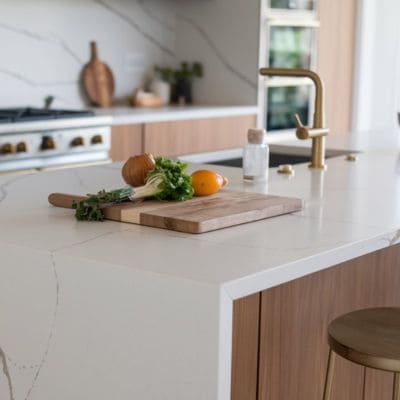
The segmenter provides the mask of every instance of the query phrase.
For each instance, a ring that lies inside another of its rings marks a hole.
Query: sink
[[[242,155],[244,150],[240,148],[238,149],[230,149],[214,152],[190,154],[188,155],[179,156],[178,159],[185,162],[201,163],[241,168],[242,168],[243,162]],[[310,149],[306,147],[298,147],[282,144],[270,144],[270,167],[273,168],[283,164],[310,164]],[[326,152],[326,159],[342,156],[347,154],[350,152],[346,151],[328,149]]]
[[[270,162],[269,166],[272,168],[284,164],[293,164],[308,163],[311,157],[308,156],[276,153],[271,152],[270,155]],[[242,168],[243,164],[243,157],[236,157],[238,158],[233,158],[222,160],[216,161],[212,161],[208,162],[209,164],[216,165],[235,167]]]

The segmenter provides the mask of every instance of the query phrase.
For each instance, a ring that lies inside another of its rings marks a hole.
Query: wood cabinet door
[[[123,161],[134,155],[141,154],[143,151],[143,124],[131,124],[129,125],[116,125],[112,127],[111,136],[111,143],[110,158],[114,161]]]
[[[257,396],[259,355],[259,326],[261,293],[257,293],[234,302],[233,313],[232,361],[231,382],[231,400],[257,400]]]
[[[171,156],[221,150],[226,149],[242,147],[247,142],[247,129],[255,127],[256,123],[256,115],[249,115],[247,116],[239,116],[215,118],[192,120],[176,121],[153,123],[146,124],[144,131],[144,151],[156,155]]]
[[[260,350],[259,400],[291,399],[302,400],[321,400],[323,392],[323,387],[328,355],[327,330],[330,321],[341,315],[358,309],[382,306],[400,306],[400,246],[395,246],[360,257],[336,266],[263,292],[261,304]],[[333,384],[332,400],[357,400],[374,399],[387,400],[391,399],[392,374],[367,370],[365,396],[363,396],[364,368],[337,356]],[[378,396],[370,397],[378,391]]]
[[[326,105],[326,121],[327,125],[330,129],[330,134],[339,134],[348,133],[351,129],[353,94],[353,73],[355,60],[356,42],[357,8],[358,0],[318,0],[320,27],[318,30],[318,62],[317,69],[325,83]]]
[[[255,295],[235,301],[233,318],[232,391],[232,400],[322,400],[323,389],[328,353],[327,330],[329,322],[340,315],[359,309],[372,307],[389,306],[400,307],[400,244],[352,260],[330,268],[261,292],[260,303]],[[364,368],[337,356],[333,383],[332,400],[391,400],[393,373],[367,369],[364,376]],[[363,384],[365,380],[365,395],[363,398]],[[258,363],[254,360],[258,353]]]

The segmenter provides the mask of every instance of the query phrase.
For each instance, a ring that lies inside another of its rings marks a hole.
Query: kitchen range
[[[90,164],[109,161],[111,126],[112,118],[105,116],[97,116],[91,111],[62,110],[27,108],[11,108],[7,109],[0,109],[0,173],[4,172],[36,169],[40,170],[62,166]]]

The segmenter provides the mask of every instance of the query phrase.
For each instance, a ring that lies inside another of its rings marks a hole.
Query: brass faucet
[[[306,127],[303,125],[298,114],[294,114],[294,120],[297,128],[296,133],[297,138],[303,140],[311,138],[312,140],[311,161],[310,168],[322,169],[326,169],[325,158],[325,136],[329,134],[329,129],[325,127],[324,104],[324,88],[323,83],[318,74],[311,70],[299,69],[277,68],[260,68],[260,74],[264,76],[279,76],[302,77],[306,77],[311,79],[315,86],[315,108],[312,128]]]

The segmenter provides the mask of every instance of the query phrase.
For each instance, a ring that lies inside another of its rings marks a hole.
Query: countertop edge
[[[106,109],[101,111],[97,110],[98,115],[107,115],[111,116],[113,120],[112,125],[120,125],[177,121],[196,119],[202,119],[224,117],[229,117],[251,115],[257,115],[259,111],[258,106],[220,106],[211,107],[181,107],[169,107],[161,109],[142,109],[126,108]]]
[[[291,262],[278,266],[275,268],[237,279],[223,284],[222,287],[233,301],[280,285],[336,266],[347,261],[396,245],[400,243],[400,229],[391,229],[386,233],[354,243],[350,243],[346,245]]]

